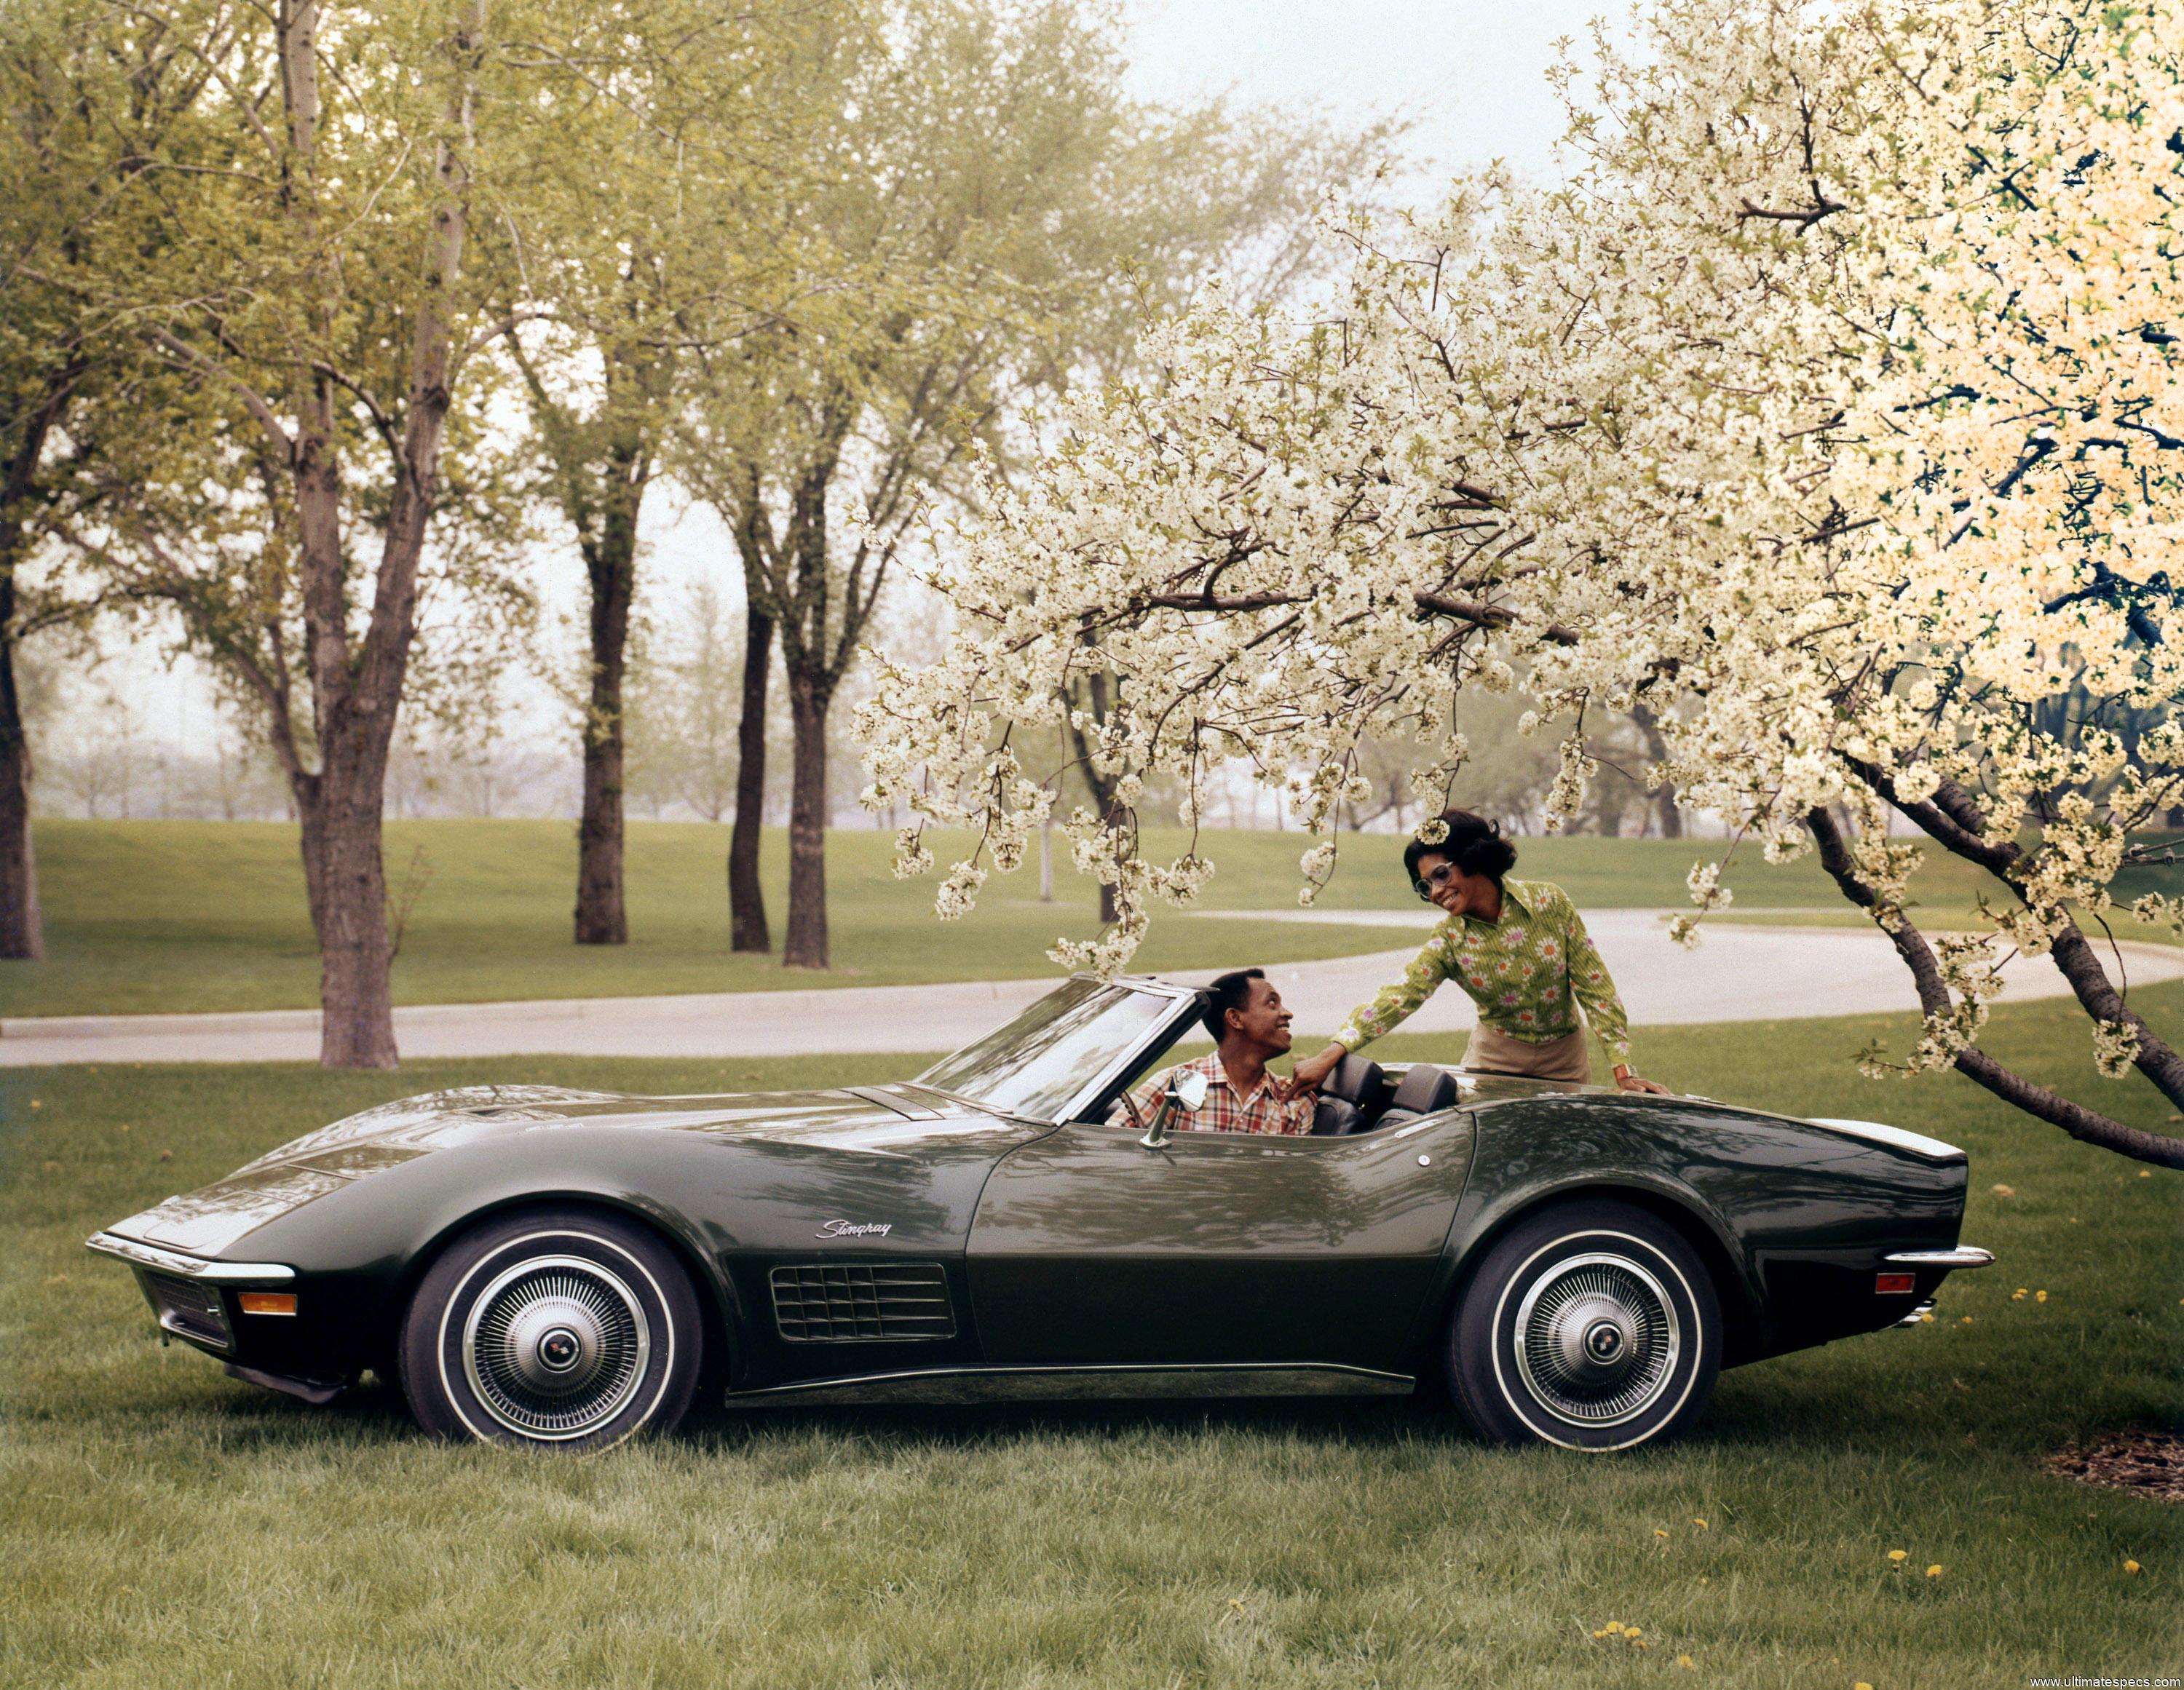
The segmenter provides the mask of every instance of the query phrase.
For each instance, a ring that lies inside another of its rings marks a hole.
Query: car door
[[[968,1243],[968,1276],[982,1349],[989,1365],[1074,1366],[1320,1363],[1404,1371],[1407,1343],[1446,1241],[1471,1154],[1471,1117],[1454,1110],[1363,1136],[1325,1138],[1186,1131],[1150,1150],[1133,1129],[1073,1122],[1003,1157],[983,1190]]]

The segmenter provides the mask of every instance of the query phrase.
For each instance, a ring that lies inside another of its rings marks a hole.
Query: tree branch
[[[2157,1165],[2184,1169],[2184,1141],[2148,1132],[2097,1113],[2019,1076],[1975,1045],[1957,1053],[1954,1068],[2009,1104],[2085,1142]],[[1893,929],[1884,929],[1910,970],[1925,1012],[1930,1017],[1950,1015],[1954,1007],[1930,944],[1908,920],[1897,911]],[[1847,899],[1870,913],[1876,909],[1877,898],[1857,876],[1850,853],[1834,819],[1825,809],[1816,808],[1805,818],[1819,847],[1821,861]]]
[[[2102,1023],[2128,1025],[2138,1032],[2138,1048],[2134,1065],[2170,1102],[2184,1109],[2184,1057],[2152,1030],[2117,990],[2075,920],[2067,920],[2064,928],[2050,940],[2050,955],[2086,1013]],[[1899,799],[1892,781],[1872,764],[1846,756],[1844,761],[1865,783],[1953,853],[1974,863],[2007,883],[2013,883],[2026,854],[2016,842],[1989,842],[1980,835],[1984,819],[1973,796],[1953,781],[1942,780],[1930,801],[1912,803]]]

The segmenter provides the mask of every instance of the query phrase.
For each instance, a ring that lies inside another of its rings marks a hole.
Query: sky
[[[1625,13],[1626,0],[1130,0],[1134,36],[1131,82],[1147,98],[1173,98],[1230,92],[1246,98],[1319,103],[1332,114],[1363,120],[1397,109],[1417,117],[1411,148],[1445,171],[1483,166],[1499,158],[1535,178],[1554,175],[1552,148],[1563,123],[1545,76],[1558,36],[1585,41],[1591,16]]]
[[[1131,29],[1129,85],[1146,100],[1185,100],[1225,93],[1240,101],[1311,104],[1331,118],[1362,123],[1396,113],[1411,118],[1404,184],[1423,199],[1449,174],[1502,160],[1524,175],[1544,181],[1558,174],[1553,152],[1563,120],[1545,79],[1558,36],[1585,41],[1591,16],[1624,14],[1628,0],[1124,0]],[[171,664],[142,645],[114,652],[103,681],[126,698],[142,729],[187,753],[209,754],[220,724],[203,675],[189,659]],[[665,607],[685,581],[711,574],[740,602],[740,583],[727,537],[708,511],[680,509],[671,498],[647,502],[645,567]],[[541,560],[549,599],[567,613],[579,609],[582,576],[571,548],[566,560]],[[559,731],[543,694],[517,705],[518,737]]]

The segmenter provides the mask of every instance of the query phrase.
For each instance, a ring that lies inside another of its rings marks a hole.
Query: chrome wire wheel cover
[[[1512,1339],[1518,1369],[1535,1401],[1563,1420],[1582,1426],[1607,1426],[1629,1420],[1654,1405],[1673,1378],[1682,1346],[1682,1332],[1673,1301],[1652,1271],[1623,1254],[1601,1251],[1557,1261],[1531,1285],[1518,1309]]]
[[[608,1424],[631,1403],[644,1380],[651,1346],[650,1329],[643,1304],[623,1280],[600,1263],[582,1257],[559,1254],[526,1259],[499,1273],[472,1303],[462,1332],[462,1358],[467,1378],[482,1408],[503,1427],[530,1440],[560,1441],[582,1437]]]

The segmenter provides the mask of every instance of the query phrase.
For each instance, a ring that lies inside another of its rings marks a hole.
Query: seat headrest
[[[1455,1077],[1445,1070],[1428,1064],[1413,1065],[1397,1087],[1390,1107],[1424,1115],[1450,1108],[1460,1101],[1460,1089]]]

